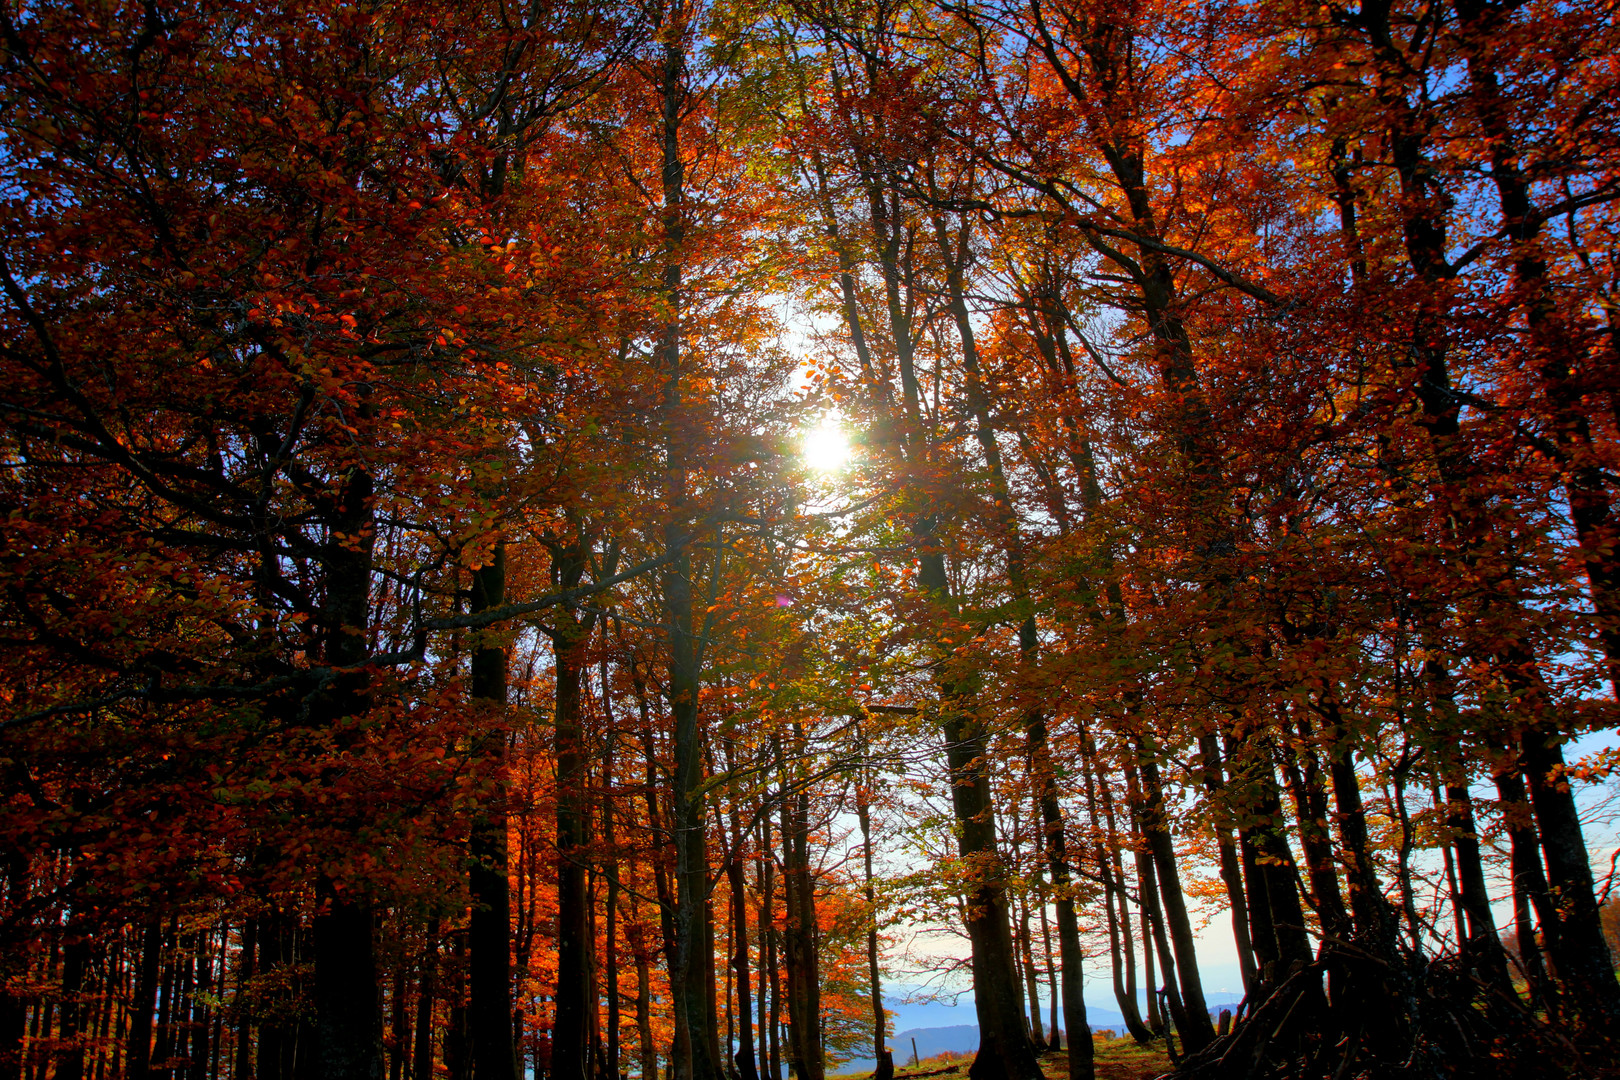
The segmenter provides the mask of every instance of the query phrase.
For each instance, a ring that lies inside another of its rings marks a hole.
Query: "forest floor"
[[[1149,1080],[1170,1071],[1171,1065],[1161,1041],[1143,1048],[1127,1037],[1094,1041],[1096,1080]],[[926,1060],[917,1067],[898,1069],[895,1074],[895,1080],[931,1078],[935,1080],[965,1080],[973,1057],[965,1054],[960,1060],[944,1064],[936,1060]],[[1039,1061],[1047,1080],[1068,1080],[1068,1056],[1066,1052],[1041,1055]]]

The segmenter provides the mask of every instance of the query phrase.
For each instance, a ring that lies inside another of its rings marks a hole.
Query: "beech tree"
[[[1613,778],[1614,750],[1577,757],[1574,739],[1613,733],[1617,675],[1615,234],[1620,175],[1611,12],[1549,3],[1129,4],[1050,0],[872,4],[69,2],[0,5],[4,209],[0,216],[0,870],[0,1077],[468,1078],[819,1080],[858,1047],[895,1076],[885,987],[908,978],[893,931],[930,927],[962,945],[935,973],[974,993],[977,1080],[1093,1075],[1083,978],[1109,986],[1130,1033],[1187,1077],[1592,1074],[1614,1057],[1613,840],[1581,822],[1582,793]],[[1232,936],[1245,996],[1228,1021],[1212,1016],[1197,927]]]

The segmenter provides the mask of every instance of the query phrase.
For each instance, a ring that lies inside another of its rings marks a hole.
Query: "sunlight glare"
[[[848,435],[835,417],[824,417],[817,427],[806,433],[802,445],[802,454],[806,464],[815,471],[826,473],[838,471],[847,463],[852,453]]]

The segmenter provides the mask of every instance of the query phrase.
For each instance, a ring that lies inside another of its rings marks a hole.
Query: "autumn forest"
[[[790,1080],[944,1074],[894,1041],[900,995],[958,994],[978,1033],[970,1080],[1613,1076],[1620,1052],[1615,819],[1592,811],[1620,787],[1620,11],[1605,0],[352,0],[0,0],[0,1080]],[[1129,1075],[1107,1055],[1132,1046],[1160,1064]],[[1234,958],[1229,998],[1216,998],[1215,957]],[[1086,1002],[1120,1018],[1094,1039]]]

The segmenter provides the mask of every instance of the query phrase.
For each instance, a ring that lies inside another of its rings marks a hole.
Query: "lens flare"
[[[802,444],[802,456],[807,466],[813,470],[826,473],[835,472],[843,468],[851,458],[851,448],[848,434],[836,418],[827,417],[815,428],[805,434]]]

